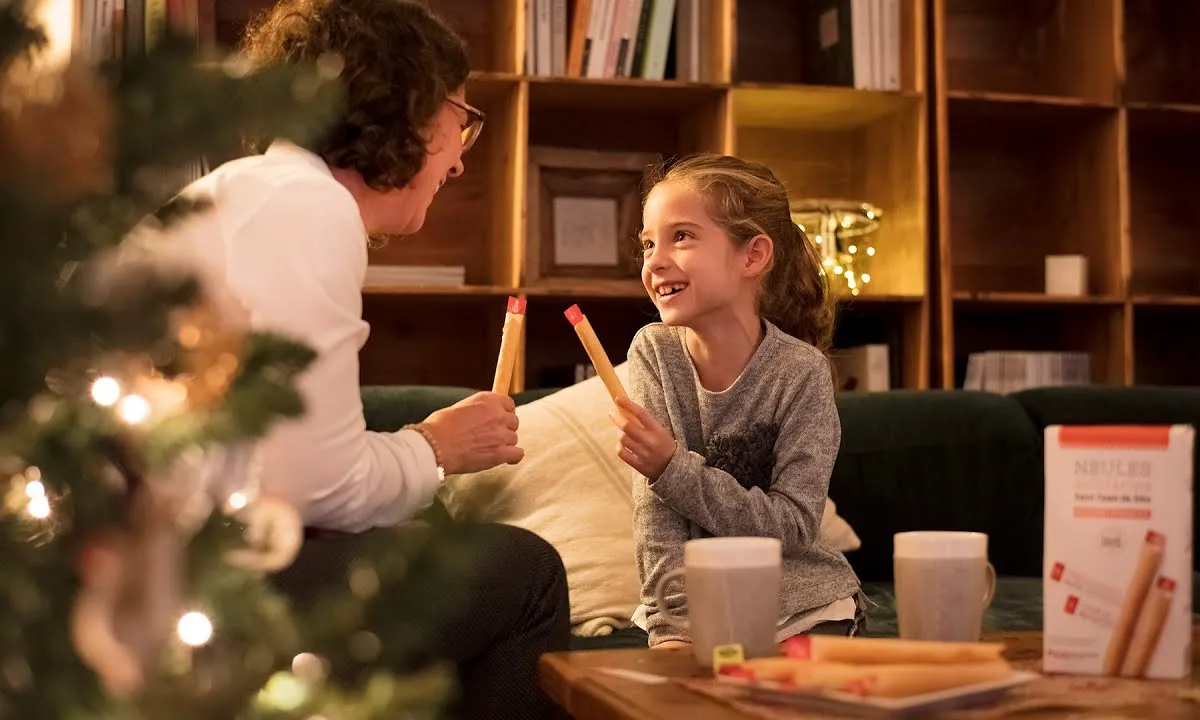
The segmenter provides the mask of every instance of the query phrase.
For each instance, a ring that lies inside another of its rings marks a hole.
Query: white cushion
[[[639,602],[640,588],[635,562],[632,523],[631,469],[616,457],[617,431],[607,414],[613,405],[600,379],[595,377],[516,408],[520,421],[519,440],[527,455],[518,466],[504,466],[478,473],[449,477],[440,495],[450,513],[456,517],[510,524],[530,530],[551,543],[562,557],[569,581],[571,621],[575,635],[603,635],[631,625],[630,619]],[[850,526],[838,516],[832,502],[827,502],[821,528],[822,539],[843,551],[857,549],[861,542]],[[615,368],[623,383],[627,382],[627,365],[623,363]]]

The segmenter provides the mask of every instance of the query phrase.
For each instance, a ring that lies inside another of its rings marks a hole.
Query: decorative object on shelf
[[[881,221],[882,211],[870,203],[852,200],[815,198],[795,201],[791,207],[793,221],[806,233],[815,244],[822,259],[823,268],[835,288],[843,288],[856,297],[865,285],[871,282],[870,263],[876,253],[875,240]]]
[[[1072,255],[1047,255],[1045,259],[1045,291],[1046,295],[1071,296],[1083,296],[1087,294],[1087,258],[1083,255],[1076,254]]]
[[[524,285],[550,285],[567,278],[575,285],[584,282],[638,281],[639,269],[634,260],[637,253],[636,233],[640,223],[640,194],[646,171],[660,161],[657,155],[646,153],[625,153],[532,146],[529,151],[527,232]]]

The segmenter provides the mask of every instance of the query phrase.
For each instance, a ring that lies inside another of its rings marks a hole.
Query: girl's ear
[[[742,248],[742,253],[744,266],[743,271],[746,277],[756,277],[765,272],[770,265],[773,254],[773,241],[768,235],[760,234],[750,239]]]

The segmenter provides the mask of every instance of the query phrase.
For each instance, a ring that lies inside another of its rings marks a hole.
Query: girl
[[[649,646],[661,648],[687,644],[688,635],[662,618],[653,593],[662,575],[681,565],[685,541],[708,536],[768,536],[782,540],[784,556],[777,641],[809,631],[855,635],[862,618],[859,580],[841,553],[819,542],[819,532],[831,471],[840,445],[840,424],[826,351],[830,345],[835,311],[815,248],[792,221],[785,189],[768,168],[728,156],[705,154],[678,161],[652,188],[644,202],[642,280],[663,321],[641,329],[629,349],[629,400],[621,399],[612,416],[620,431],[618,455],[634,469],[634,528],[643,599],[633,621],[648,633]],[[669,611],[684,611],[685,593],[668,594]]]

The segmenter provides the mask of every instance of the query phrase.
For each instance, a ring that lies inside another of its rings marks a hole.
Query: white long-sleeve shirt
[[[263,154],[226,163],[185,190],[211,197],[215,206],[172,230],[172,253],[182,251],[190,262],[198,262],[209,282],[221,283],[244,308],[243,320],[253,329],[275,331],[303,341],[316,350],[319,357],[298,380],[307,411],[301,419],[280,423],[261,444],[263,490],[295,504],[307,525],[350,532],[404,522],[430,503],[440,483],[434,452],[420,433],[410,430],[387,433],[367,432],[360,395],[358,354],[369,334],[369,326],[362,318],[362,288],[367,266],[367,233],[354,198],[333,176],[320,157],[289,143],[276,142]]]

